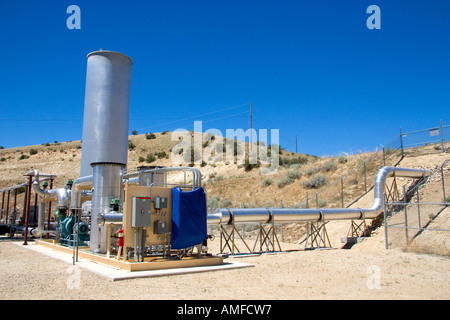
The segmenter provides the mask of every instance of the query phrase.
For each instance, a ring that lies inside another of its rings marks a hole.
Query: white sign
[[[430,136],[435,136],[439,135],[439,128],[434,128],[436,129],[430,129]]]

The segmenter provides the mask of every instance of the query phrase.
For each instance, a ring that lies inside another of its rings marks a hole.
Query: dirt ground
[[[186,299],[203,300],[221,300],[225,299],[240,300],[256,300],[355,299],[392,299],[445,300],[450,298],[450,258],[443,256],[403,252],[397,249],[384,250],[384,240],[381,229],[380,234],[353,246],[350,250],[337,248],[332,249],[289,251],[278,253],[267,253],[253,256],[228,258],[255,265],[247,268],[161,277],[124,280],[113,282],[80,268],[76,271],[80,278],[75,286],[73,281],[76,267],[43,255],[28,249],[21,244],[15,244],[3,237],[0,238],[0,273],[2,277],[0,284],[1,299],[48,299],[75,300],[79,299],[136,300],[146,299],[155,300],[182,300]],[[283,250],[300,248],[298,244],[282,243]],[[218,248],[218,238],[210,243],[211,252],[216,253]]]
[[[285,234],[285,239],[290,243],[282,243],[283,250],[293,250],[284,252],[228,258],[255,265],[247,268],[150,278],[142,278],[113,282],[89,272],[30,250],[21,244],[23,240],[17,239],[15,244],[8,238],[0,236],[0,299],[5,300],[19,299],[52,300],[192,300],[305,300],[312,299],[345,300],[350,299],[401,300],[405,299],[424,300],[446,300],[450,298],[450,256],[404,252],[401,248],[385,249],[384,236],[384,227],[380,228],[369,238],[349,249],[343,249],[339,238],[345,235],[350,222],[331,221],[329,231],[333,249],[311,250],[298,250],[303,248],[291,238],[293,232],[298,237],[300,231],[295,228]],[[447,153],[406,159],[401,163],[402,167],[424,167],[433,170],[449,157]],[[354,205],[364,207],[369,206],[374,196],[370,193]],[[209,244],[211,253],[219,253],[219,238]],[[448,222],[444,221],[438,228],[448,228]],[[429,193],[435,189],[431,188],[424,191]],[[438,180],[436,188],[440,188]],[[432,223],[438,223],[437,219]]]

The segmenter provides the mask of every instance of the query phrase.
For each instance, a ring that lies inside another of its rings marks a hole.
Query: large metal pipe
[[[103,253],[106,252],[106,239],[102,239],[101,214],[106,212],[111,211],[110,202],[112,198],[119,198],[122,185],[122,166],[116,164],[104,163],[93,164],[93,191],[92,196],[91,219],[90,250],[94,252],[99,252]]]
[[[64,209],[68,208],[69,202],[69,196],[70,190],[63,188],[45,190],[40,187],[39,181],[34,180],[33,184],[33,188],[36,193],[40,196],[41,196],[43,200],[50,201],[58,200],[57,201],[57,208],[60,209]]]
[[[41,176],[54,178],[56,176],[45,174],[40,174],[38,170],[34,170],[26,175],[34,176],[34,180],[32,184],[33,189],[40,197],[39,203],[38,220],[38,225],[37,229],[33,230],[34,236],[39,236],[44,232],[45,212],[45,202],[52,201],[57,201],[57,209],[67,209],[69,205],[69,198],[70,190],[65,188],[51,189],[42,189],[40,185],[40,178]]]
[[[81,177],[73,181],[72,188],[70,196],[70,208],[73,209],[77,208],[81,208],[81,191],[86,188],[91,187],[92,187],[93,176],[92,175],[88,176]]]
[[[102,162],[115,163],[123,166],[127,165],[128,144],[129,112],[132,59],[123,54],[110,51],[97,51],[87,54],[87,68],[84,111],[82,142],[82,151],[80,171],[80,177],[92,175],[93,171],[90,164]]]
[[[426,169],[399,168],[385,166],[379,170],[375,178],[374,189],[374,200],[370,208],[307,208],[303,209],[297,208],[243,208],[217,209],[214,213],[208,214],[207,224],[226,224],[256,222],[257,223],[265,223],[272,222],[277,223],[300,222],[311,222],[320,221],[343,220],[372,219],[378,216],[383,208],[385,196],[384,190],[387,178],[394,176],[419,179],[428,176],[432,172]]]
[[[142,169],[137,172],[135,172],[124,174],[123,178],[134,183],[139,183],[139,176],[147,174],[160,174],[172,172],[192,172],[192,182],[193,188],[201,187],[201,172],[199,169],[192,167],[164,167],[162,168]]]

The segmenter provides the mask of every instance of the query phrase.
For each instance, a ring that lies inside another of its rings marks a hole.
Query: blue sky
[[[253,106],[253,125],[255,129],[279,129],[281,146],[295,152],[295,136],[298,136],[298,152],[322,156],[362,150],[373,150],[399,133],[399,128],[409,131],[438,126],[440,120],[449,125],[450,84],[450,1],[403,0],[389,1],[372,0],[336,1],[191,0],[175,1],[80,1],[37,1],[1,0],[0,5],[0,109],[0,145],[6,148],[50,142],[81,139],[86,70],[86,54],[101,49],[124,53],[133,59],[130,111],[130,129],[140,133],[193,128],[195,119],[203,121],[203,129],[216,128],[225,133],[225,129],[248,129],[250,100]],[[66,25],[68,5],[77,4],[81,10],[81,30],[69,30]],[[368,6],[375,4],[381,8],[381,29],[369,30],[366,25]]]

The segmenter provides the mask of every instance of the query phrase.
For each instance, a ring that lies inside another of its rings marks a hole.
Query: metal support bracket
[[[332,248],[327,232],[325,227],[328,222],[324,222],[312,223],[308,222],[307,227],[307,235],[304,240],[300,242],[300,244],[305,243],[305,250],[310,249]]]

